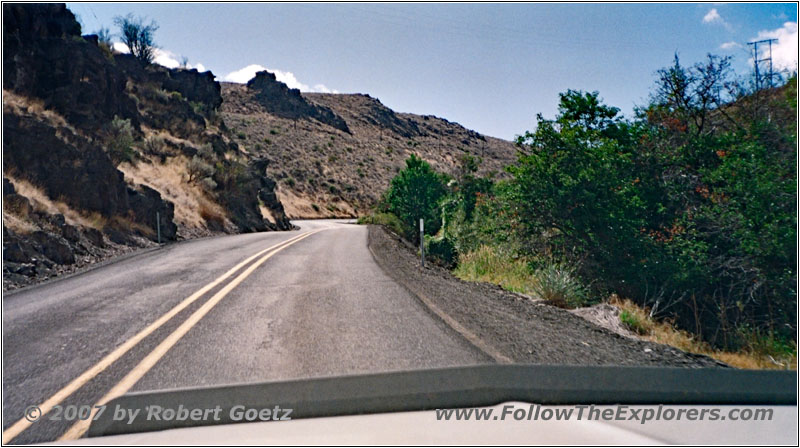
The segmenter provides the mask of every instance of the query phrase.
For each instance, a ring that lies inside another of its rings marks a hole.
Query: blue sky
[[[244,81],[260,66],[278,72],[278,78],[302,90],[371,94],[396,111],[438,115],[487,135],[509,139],[534,127],[537,112],[551,118],[557,110],[558,93],[567,89],[598,90],[606,102],[630,114],[634,106],[644,104],[652,86],[655,70],[670,64],[675,51],[686,64],[700,61],[708,52],[735,56],[734,69],[743,74],[750,70],[746,42],[758,37],[779,37],[773,56],[780,65],[797,68],[797,4],[434,4],[126,4],[68,3],[88,34],[106,25],[114,33],[113,16],[130,13],[155,20],[160,26],[155,38],[162,51],[158,61],[170,66],[185,56],[192,66],[213,71],[217,78]]]

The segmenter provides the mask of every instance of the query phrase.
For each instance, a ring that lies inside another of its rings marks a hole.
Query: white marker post
[[[420,240],[421,262],[423,268],[425,265],[425,259],[424,238],[424,221],[421,217],[419,221],[420,233]]]

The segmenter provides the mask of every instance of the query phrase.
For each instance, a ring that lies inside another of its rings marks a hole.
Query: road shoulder
[[[626,365],[700,368],[705,367],[720,367],[720,363],[708,357],[687,353],[672,347],[623,337],[593,324],[565,310],[530,300],[490,284],[465,282],[452,276],[450,272],[440,267],[428,265],[421,267],[414,249],[396,235],[379,226],[369,225],[368,245],[376,262],[389,276],[416,296],[430,311],[479,348],[500,362],[572,365]]]

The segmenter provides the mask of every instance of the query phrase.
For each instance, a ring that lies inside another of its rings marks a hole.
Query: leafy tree
[[[132,55],[142,62],[148,64],[152,62],[155,56],[155,51],[157,48],[154,41],[154,35],[159,27],[153,20],[148,24],[144,24],[144,19],[140,17],[136,18],[131,14],[128,15],[115,17],[114,22],[119,28],[121,37],[123,42],[129,49]]]
[[[442,174],[435,172],[428,163],[417,156],[413,154],[406,160],[406,166],[392,179],[391,184],[385,195],[386,208],[400,219],[405,229],[407,236],[418,242],[419,236],[416,230],[420,218],[424,219],[425,225],[425,233],[432,235],[438,232],[441,224],[440,219],[441,214],[440,201],[446,194],[446,177]]]
[[[618,109],[602,105],[596,93],[569,91],[561,96],[558,118],[552,121],[539,117],[536,131],[519,138],[518,143],[528,147],[529,153],[520,157],[518,163],[508,169],[514,177],[511,200],[519,211],[525,238],[540,243],[537,249],[534,245],[530,250],[558,250],[561,256],[576,255],[580,258],[588,258],[603,270],[619,266],[619,260],[633,257],[632,250],[643,251],[635,242],[642,228],[646,226],[644,204],[640,196],[632,149],[625,144],[626,140],[612,137],[630,130],[619,121]],[[622,273],[603,272],[606,276],[614,277]]]

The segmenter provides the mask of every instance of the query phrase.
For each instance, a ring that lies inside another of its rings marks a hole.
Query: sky
[[[534,128],[538,112],[551,119],[557,113],[558,93],[571,89],[598,91],[606,104],[618,107],[629,117],[636,105],[645,105],[654,83],[657,69],[670,65],[676,52],[687,66],[703,59],[707,53],[734,56],[733,68],[742,76],[752,71],[749,41],[766,38],[780,39],[773,47],[774,66],[796,71],[798,47],[796,3],[678,4],[453,4],[293,4],[67,3],[88,34],[106,26],[115,34],[114,17],[131,13],[154,21],[160,26],[154,37],[160,49],[156,62],[175,67],[185,57],[191,67],[212,71],[219,81],[246,82],[258,70],[268,69],[291,87],[305,91],[371,94],[396,111],[440,116],[487,135],[509,139]]]

